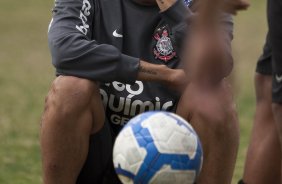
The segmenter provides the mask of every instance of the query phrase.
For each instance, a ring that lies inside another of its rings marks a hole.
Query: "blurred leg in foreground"
[[[234,14],[239,10],[247,9],[248,3],[239,0],[229,1],[224,1],[220,0],[214,1],[202,0],[197,11],[198,15],[191,25],[190,36],[186,42],[186,48],[183,61],[185,61],[185,70],[188,76],[190,82],[180,100],[176,113],[183,117],[190,122],[198,134],[203,146],[203,167],[196,184],[230,184],[234,171],[239,142],[239,129],[237,116],[230,87],[228,83],[224,78],[229,75],[233,67],[233,61],[231,51],[231,47],[232,33],[228,32],[228,25],[234,25],[229,17],[225,17],[224,21],[219,17],[222,17],[222,8],[227,12]]]

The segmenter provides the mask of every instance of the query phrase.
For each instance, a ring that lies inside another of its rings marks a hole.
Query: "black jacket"
[[[190,1],[178,0],[174,5],[164,12],[160,13],[158,6],[144,6],[134,3],[133,0],[56,0],[53,12],[53,18],[48,31],[49,45],[52,56],[53,64],[56,68],[57,75],[70,75],[102,82],[101,86],[101,93],[106,109],[106,113],[108,118],[118,129],[132,117],[144,111],[151,110],[162,110],[173,111],[180,96],[164,85],[157,83],[136,81],[140,59],[156,64],[164,64],[171,68],[178,68],[180,64],[179,54],[182,42],[185,35],[189,29],[186,23],[186,18],[193,15],[188,6]],[[230,16],[225,16],[224,22],[228,31],[232,36],[232,21]],[[229,46],[231,39],[228,40]]]

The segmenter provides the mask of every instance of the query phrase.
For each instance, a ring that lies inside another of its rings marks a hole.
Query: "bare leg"
[[[279,184],[281,175],[280,174],[281,163],[280,162],[281,156],[280,147],[277,130],[274,120],[271,106],[272,102],[272,78],[273,77],[259,74],[256,74],[255,80],[256,92],[256,102],[257,100],[255,118],[251,138],[250,144],[248,150],[247,157],[245,165],[244,177],[244,181],[248,184],[264,184],[268,183],[275,184]]]
[[[192,84],[189,85],[185,93],[182,97],[178,107],[177,113],[188,120],[197,132],[203,145],[204,157],[202,170],[198,179],[197,183],[202,184],[230,184],[234,170],[239,141],[239,132],[237,116],[234,108],[235,106],[232,101],[232,96],[228,85],[224,80],[218,88],[208,92],[197,87]]]
[[[97,85],[95,83],[88,80],[73,77],[59,76],[54,82],[46,100],[45,110],[42,118],[41,137],[42,160],[43,164],[44,180],[44,184],[74,184],[87,156],[89,143],[90,134],[98,131],[102,126],[104,122],[104,117],[103,108]],[[96,101],[95,106],[91,105]]]
[[[281,151],[282,143],[282,104],[274,103],[273,102],[272,106],[274,117],[278,130],[279,138],[280,147],[280,151],[279,154],[280,152],[279,156],[281,157],[276,156],[279,158],[280,162],[280,166],[281,166],[282,165],[281,161],[282,155],[281,156],[282,149]],[[277,177],[277,183],[279,183],[281,182],[282,184],[282,179],[281,174],[282,176],[282,171],[281,167],[279,168],[281,169],[280,171],[280,175],[277,175],[280,176],[280,180],[279,179],[279,177]],[[278,145],[276,148],[277,150],[279,147]],[[277,164],[279,163],[277,159]],[[281,181],[279,182],[278,181],[278,180]]]

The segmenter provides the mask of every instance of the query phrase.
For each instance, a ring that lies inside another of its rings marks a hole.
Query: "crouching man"
[[[201,49],[204,41],[201,37],[208,33],[200,31],[199,34],[189,33],[191,26],[187,25],[186,18],[190,21],[198,5],[190,0],[77,0],[70,1],[61,0],[56,0],[52,20],[49,27],[49,44],[57,76],[53,83],[46,99],[45,110],[42,117],[41,138],[42,159],[45,184],[104,183],[119,183],[113,169],[111,154],[114,137],[128,120],[138,114],[148,110],[163,110],[177,113],[189,120],[198,133],[203,144],[204,154],[203,170],[197,183],[210,183],[219,184],[230,183],[234,167],[238,144],[238,126],[230,90],[226,81],[221,79],[230,73],[232,66],[231,62],[230,47],[233,26],[230,15],[226,15],[221,19],[220,24],[224,29],[222,38],[218,37],[220,41],[218,54],[214,59],[220,58],[219,62],[207,67],[191,60],[206,62],[207,58],[196,58],[200,55],[205,55],[208,50],[207,56],[212,56],[211,43],[208,49]],[[216,85],[209,86],[215,81],[199,80],[199,74],[208,71],[208,78],[215,73]],[[188,48],[195,49],[195,52],[187,52],[183,48],[185,35],[190,39]],[[180,66],[189,66],[186,71],[188,76]],[[183,87],[187,88],[184,93],[178,93]],[[185,60],[191,61],[192,65],[187,64]],[[203,38],[213,38],[214,34]],[[187,81],[190,74],[192,80]],[[213,71],[218,68],[218,73]]]

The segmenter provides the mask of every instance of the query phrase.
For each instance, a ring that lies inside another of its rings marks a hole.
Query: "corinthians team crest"
[[[169,35],[167,29],[162,30],[161,36],[158,31],[154,36],[154,38],[157,42],[155,47],[154,50],[154,54],[156,59],[159,59],[163,61],[167,62],[176,57],[176,51],[175,53],[170,37],[169,39]]]

